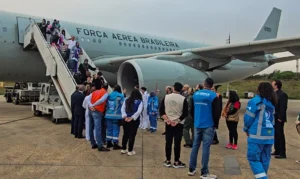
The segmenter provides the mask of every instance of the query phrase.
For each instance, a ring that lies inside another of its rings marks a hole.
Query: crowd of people
[[[165,153],[166,159],[163,164],[168,167],[179,168],[186,167],[186,164],[180,161],[181,145],[182,137],[185,142],[184,147],[192,148],[190,156],[188,175],[192,176],[196,174],[197,160],[198,152],[202,142],[202,159],[201,178],[217,178],[217,176],[211,174],[208,167],[211,145],[219,143],[216,130],[219,126],[219,122],[220,118],[225,118],[228,131],[228,143],[225,148],[234,150],[238,150],[238,132],[237,128],[238,124],[241,105],[239,97],[235,91],[229,91],[228,99],[223,108],[222,97],[217,91],[219,86],[215,85],[211,78],[207,78],[203,84],[198,84],[195,89],[177,82],[172,86],[166,86],[166,94],[159,104],[159,100],[155,91],[148,93],[146,87],[135,86],[129,97],[126,97],[120,86],[117,84],[109,95],[107,91],[108,87],[107,83],[102,82],[100,88],[91,88],[88,94],[84,85],[79,85],[77,90],[72,94],[71,105],[73,115],[71,133],[77,138],[86,138],[91,144],[92,149],[97,149],[104,152],[110,151],[110,147],[114,150],[121,150],[121,154],[126,154],[130,156],[135,155],[134,145],[136,136],[138,129],[147,130],[153,133],[157,131],[157,118],[160,117],[165,121]],[[259,84],[257,91],[257,95],[248,102],[244,116],[244,126],[243,130],[248,137],[248,148],[247,157],[252,170],[256,178],[267,178],[267,173],[270,161],[272,146],[275,140],[275,150],[272,154],[278,159],[286,158],[283,125],[286,120],[287,100],[287,96],[281,89],[282,83],[279,81],[275,81],[271,84],[266,82]],[[121,142],[119,144],[120,127],[123,126],[123,134]],[[171,163],[172,145],[174,144],[174,163]],[[83,136],[84,121],[85,123],[85,136]]]
[[[59,21],[55,19],[52,23],[52,25],[50,21],[46,21],[46,19],[43,19],[39,26],[44,38],[48,43],[57,48],[64,60],[67,64],[68,67],[72,73],[72,74],[76,74],[78,71],[78,62],[80,57],[83,53],[81,48],[79,42],[76,41],[74,36],[68,39],[66,37],[66,30],[62,29]],[[64,42],[67,41],[67,43]]]
[[[228,99],[223,108],[222,96],[217,91],[219,86],[214,84],[213,80],[209,78],[194,88],[177,82],[172,86],[166,86],[166,94],[159,105],[156,90],[148,93],[147,88],[136,85],[130,96],[126,98],[126,89],[122,90],[119,85],[114,86],[113,93],[107,94],[108,86],[100,71],[93,76],[88,70],[97,71],[88,63],[88,59],[78,66],[79,57],[83,54],[78,41],[77,43],[74,36],[66,40],[66,31],[62,28],[58,19],[52,22],[44,20],[39,24],[41,32],[46,41],[57,48],[73,74],[78,85],[71,98],[72,120],[71,134],[78,138],[85,138],[91,143],[92,149],[107,152],[112,148],[130,156],[135,155],[134,146],[137,129],[147,130],[153,133],[157,131],[157,118],[161,117],[165,123],[165,152],[166,158],[164,165],[168,167],[181,168],[186,167],[186,164],[180,161],[181,142],[183,137],[185,142],[184,147],[192,149],[190,158],[188,175],[195,176],[196,170],[198,153],[201,143],[203,144],[201,178],[218,178],[209,172],[208,165],[210,154],[210,146],[219,143],[217,132],[220,118],[224,118],[229,132],[227,149],[238,150],[238,127],[241,105],[238,94],[234,91],[229,91]],[[271,84],[267,82],[259,84],[256,96],[248,102],[244,116],[244,126],[243,131],[248,135],[248,146],[247,159],[256,178],[266,178],[271,156],[273,154],[277,160],[286,158],[284,126],[287,119],[286,115],[288,96],[281,90],[282,82],[277,80]],[[123,134],[121,146],[119,143],[120,127],[123,126]],[[171,163],[171,157],[173,141],[174,139],[174,164]],[[271,153],[273,143],[275,151]],[[82,134],[85,127],[85,136]]]

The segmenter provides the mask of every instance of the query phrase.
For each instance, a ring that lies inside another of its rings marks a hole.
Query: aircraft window
[[[164,48],[161,49],[164,51]]]
[[[126,46],[126,43],[124,43],[124,46]]]
[[[152,45],[150,48],[153,49]]]
[[[122,46],[122,42],[119,42],[119,45]]]
[[[90,40],[91,39],[87,38],[87,42],[90,42]]]
[[[142,48],[144,48],[144,45],[142,45]]]
[[[147,49],[150,47],[146,46]]]
[[[134,45],[133,43],[133,47],[136,47],[135,43]]]
[[[157,50],[157,47],[153,48],[156,50]]]
[[[128,46],[131,47],[131,43],[130,42]]]
[[[93,39],[93,42],[96,43],[96,39]]]
[[[158,50],[161,50],[160,46],[159,48],[158,46]]]
[[[84,41],[84,38],[81,38],[82,41]]]
[[[5,27],[3,27],[3,32],[7,32],[7,28]]]
[[[98,39],[98,43],[101,43],[101,39]]]
[[[139,43],[138,45],[137,45],[139,49],[140,47]]]

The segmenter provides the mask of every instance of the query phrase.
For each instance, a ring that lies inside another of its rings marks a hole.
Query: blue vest
[[[244,117],[244,126],[243,130],[249,134],[248,141],[249,142],[260,144],[274,144],[274,127],[273,127],[275,122],[274,117],[275,109],[272,103],[269,101],[257,95],[249,101],[246,110]]]
[[[122,105],[124,101],[124,97],[123,94],[119,93],[115,91],[110,94],[109,93],[108,99],[106,105],[106,109],[105,118],[108,119],[122,119],[121,110]]]
[[[133,107],[132,112],[127,112],[126,110],[127,117],[130,117],[135,114],[138,110],[138,108],[141,102],[141,100],[135,100],[134,102],[134,106],[133,104],[132,109]],[[135,120],[139,120],[141,118],[139,117]]]
[[[212,113],[212,104],[213,100],[217,97],[216,93],[210,90],[209,90],[203,89],[205,90],[200,90],[194,93],[193,97],[194,105],[194,126],[197,128],[206,128],[213,127],[214,125],[214,123]]]

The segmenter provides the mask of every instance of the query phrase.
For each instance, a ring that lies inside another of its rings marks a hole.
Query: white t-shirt
[[[68,49],[72,50],[72,48],[76,45],[76,41],[74,40],[75,41],[69,40],[68,43]]]

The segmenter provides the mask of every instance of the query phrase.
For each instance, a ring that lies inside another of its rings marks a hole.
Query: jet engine
[[[152,59],[133,59],[124,62],[120,65],[117,76],[117,82],[124,89],[125,87],[127,91],[127,95],[129,95],[137,84],[141,87],[144,86],[150,91],[161,90],[160,94],[164,94],[164,90],[166,86],[172,86],[176,82],[180,82],[183,84],[189,84],[190,86],[194,86],[203,82],[210,74],[195,69],[180,63],[169,61],[160,60]]]

